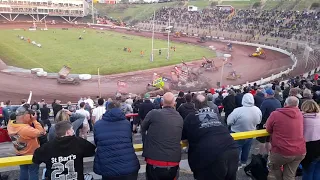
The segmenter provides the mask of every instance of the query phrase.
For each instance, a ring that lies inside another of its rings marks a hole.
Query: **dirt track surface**
[[[87,81],[83,81],[79,86],[69,85],[59,85],[55,79],[49,79],[26,74],[11,74],[0,72],[0,82],[1,86],[0,93],[0,101],[10,100],[17,103],[23,98],[28,98],[29,91],[33,91],[33,100],[39,100],[44,98],[49,102],[53,99],[59,99],[65,102],[70,101],[77,101],[80,97],[89,95],[93,97],[99,95],[97,79]],[[255,51],[254,47],[234,45],[231,54],[233,58],[232,63],[232,67],[224,67],[223,80],[222,85],[236,85],[260,79],[262,77],[266,77],[279,72],[285,70],[291,66],[292,62],[288,56],[274,51],[266,50],[267,58],[263,60],[258,58],[249,58],[247,55]],[[114,95],[117,90],[117,83],[119,80],[127,83],[127,91],[134,94],[145,93],[146,84],[152,81],[152,77],[154,72],[170,77],[170,73],[173,69],[173,65],[168,67],[164,67],[134,72],[103,76],[101,79],[101,92],[103,97]],[[222,57],[214,59],[216,65],[221,67],[215,72],[206,72],[202,75],[209,80],[211,87],[216,87],[216,83],[220,80],[222,70]],[[187,43],[205,46],[214,46],[218,51],[224,48],[226,44],[218,42],[197,43],[197,39],[189,37],[182,38],[171,38],[171,40],[183,43]],[[110,30],[128,34],[151,37],[151,32],[137,32],[120,29],[107,29]],[[0,29],[28,28],[31,24],[0,24]],[[226,79],[227,75],[233,69],[241,75],[241,79],[231,81]],[[73,27],[69,25],[58,25],[52,26],[48,25],[48,29],[52,28]],[[162,39],[168,39],[162,34],[155,33],[155,38]],[[195,61],[189,65],[198,68],[201,61]],[[0,69],[4,69],[5,65],[0,63]],[[195,88],[191,90],[204,90]],[[185,89],[187,92],[189,89]]]

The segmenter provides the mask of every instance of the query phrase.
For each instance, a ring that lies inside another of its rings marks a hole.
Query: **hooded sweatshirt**
[[[182,118],[185,119],[185,118],[188,114],[196,111],[195,109],[195,105],[193,103],[189,102],[181,104],[177,111],[178,111]]]
[[[84,180],[83,169],[83,158],[93,156],[95,152],[95,146],[86,140],[79,137],[71,136],[66,136],[64,137],[58,137],[51,141],[45,144],[36,150],[33,157],[33,162],[36,164],[41,164],[43,161],[46,165],[48,178],[52,180],[60,178],[63,176],[70,176],[74,179],[80,180]],[[55,169],[59,169],[61,172],[58,173]]]
[[[227,120],[227,124],[231,127],[231,131],[236,132],[242,132],[256,130],[256,126],[260,123],[262,118],[262,114],[259,108],[254,105],[254,98],[252,94],[248,93],[247,93],[243,96],[242,101],[242,107],[237,108],[228,116]]]
[[[284,108],[279,108],[275,111],[271,113],[266,123],[266,129],[271,135],[271,143],[272,147],[271,152],[280,154],[284,156],[293,156],[302,155],[306,153],[306,145],[303,133],[303,116],[298,107],[286,107]]]
[[[13,143],[17,155],[33,155],[34,151],[40,146],[38,141],[38,137],[43,133],[45,132],[45,131],[39,122],[35,121],[33,121],[33,123],[34,127],[28,124],[17,124],[16,121],[10,121],[8,125],[8,133]]]
[[[94,161],[94,165],[93,169],[95,173],[103,176],[110,177],[110,178],[115,177],[127,175],[138,172],[140,167],[139,162],[134,149],[132,141],[132,131],[130,122],[126,118],[124,114],[120,108],[112,108],[114,109],[107,110],[100,120],[94,125],[94,139],[97,149]]]

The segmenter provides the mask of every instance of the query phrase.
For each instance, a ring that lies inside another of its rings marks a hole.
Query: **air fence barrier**
[[[16,156],[10,157],[0,158],[0,168],[12,166],[16,166],[20,165],[31,164],[32,162],[32,155],[27,155],[25,156]],[[256,131],[251,131],[235,133],[231,133],[231,135],[234,139],[235,140],[239,140],[252,138],[268,136],[269,135],[267,131],[265,130],[254,130]],[[141,144],[135,144],[133,145],[136,152],[144,151],[143,150],[143,145]],[[185,147],[188,145],[186,144],[181,142],[181,147]]]

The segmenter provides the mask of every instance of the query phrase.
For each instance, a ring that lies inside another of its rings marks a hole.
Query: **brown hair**
[[[70,118],[66,111],[65,110],[61,110],[56,114],[55,121],[56,122],[65,121],[69,121],[70,119]]]
[[[71,122],[67,121],[62,121],[58,122],[55,126],[55,132],[57,137],[60,137],[65,136],[66,132],[72,128],[72,126]]]
[[[320,108],[318,104],[313,100],[308,100],[304,102],[303,103],[301,107],[301,110],[306,113],[318,113],[320,112]]]

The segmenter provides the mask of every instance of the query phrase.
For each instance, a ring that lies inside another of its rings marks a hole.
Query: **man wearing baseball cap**
[[[257,129],[264,129],[265,127],[266,122],[272,112],[276,110],[277,108],[281,108],[281,102],[277,99],[274,97],[275,93],[271,88],[267,88],[265,92],[265,99],[262,103],[260,109],[262,113],[262,120],[260,124],[258,125]],[[260,153],[263,154],[268,154],[270,150],[270,136],[266,137],[260,137],[256,139],[261,143],[262,143],[260,146]]]

